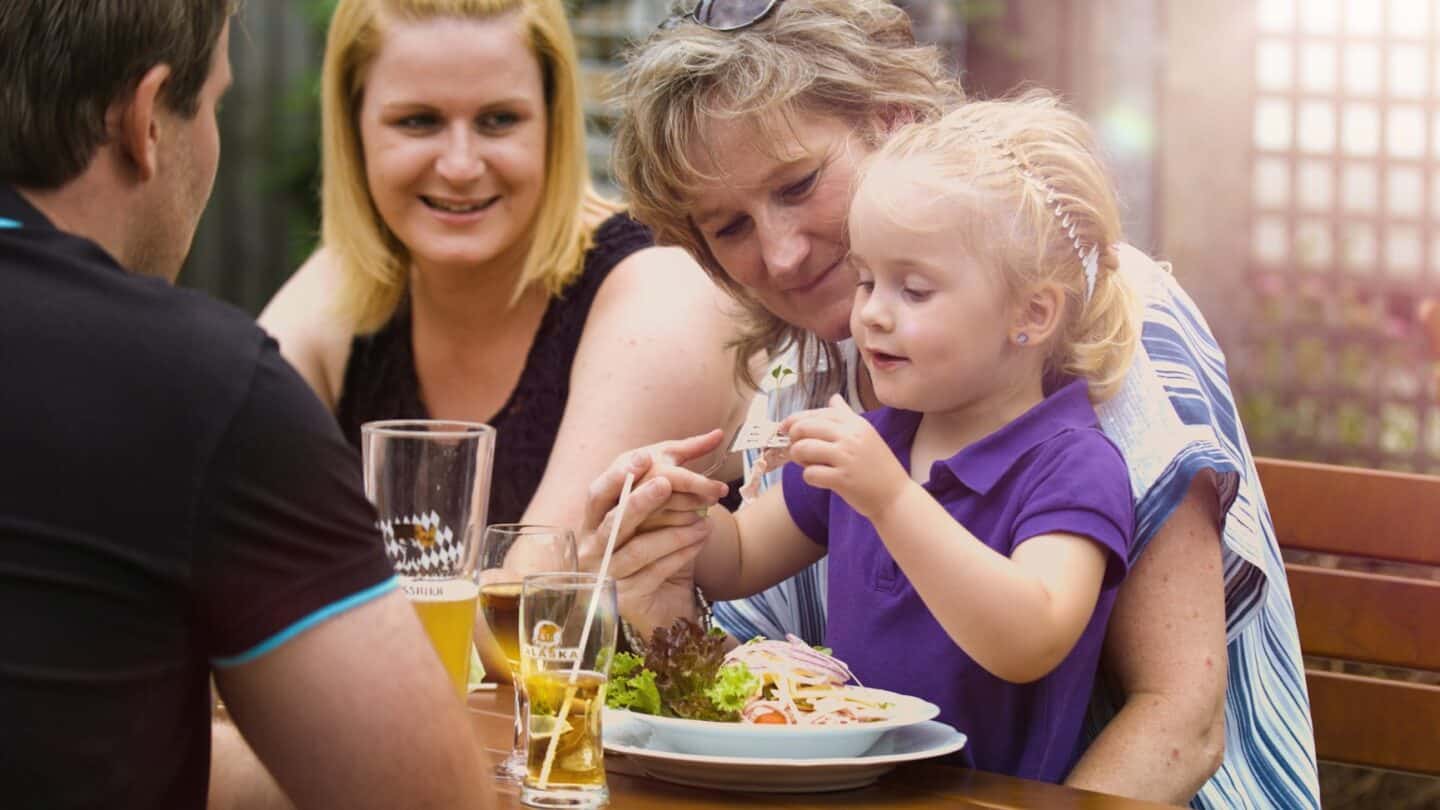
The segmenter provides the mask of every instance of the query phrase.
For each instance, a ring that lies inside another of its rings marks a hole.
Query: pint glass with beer
[[[495,430],[484,424],[437,420],[391,420],[365,423],[361,429],[366,494],[375,506],[386,551],[401,580],[403,590],[416,610],[460,697],[466,694],[479,585],[477,575],[479,528],[484,525],[489,497]]]

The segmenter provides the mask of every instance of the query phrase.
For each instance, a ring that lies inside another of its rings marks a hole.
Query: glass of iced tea
[[[497,777],[519,783],[525,774],[524,728],[523,724],[525,695],[523,681],[520,677],[519,606],[523,577],[540,572],[573,573],[577,568],[577,550],[573,534],[569,529],[535,524],[495,524],[485,528],[480,547],[480,611],[490,638],[506,660],[514,686],[515,704],[515,728],[511,755],[496,766]]]
[[[362,452],[366,493],[376,509],[386,551],[400,578],[402,589],[413,605],[461,700],[466,696],[478,594],[478,528],[484,525],[489,500],[495,431],[485,424],[440,420],[388,420],[362,424]]]
[[[601,719],[606,681],[616,642],[618,611],[614,579],[579,573],[575,574],[539,574],[524,578],[520,606],[521,672],[527,695],[526,773],[521,786],[521,802],[535,807],[598,808],[609,799],[604,770]]]

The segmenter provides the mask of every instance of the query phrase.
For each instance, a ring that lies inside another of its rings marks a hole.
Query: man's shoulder
[[[254,365],[267,336],[247,313],[198,291],[175,286],[160,280],[128,272],[88,241],[53,232],[27,241],[23,249],[0,250],[0,272],[12,294],[1,308],[11,326],[32,336],[39,348],[72,352],[64,360],[86,364],[122,363],[133,367],[132,373],[181,380],[191,373],[210,378],[217,370],[233,376],[237,365]]]
[[[198,347],[208,349],[195,358],[198,362],[255,362],[264,346],[273,342],[250,314],[235,306],[216,299],[201,291],[165,285],[158,293],[165,298],[161,306],[164,311],[173,313],[175,317],[166,320],[170,332],[165,336],[179,340],[193,339]]]
[[[271,338],[242,310],[193,289],[178,288],[153,279],[131,279],[137,285],[132,294],[118,297],[105,303],[113,307],[112,329],[125,332],[130,349],[113,360],[136,367],[135,372],[155,387],[187,391],[187,398],[203,397],[214,402],[218,414],[248,395],[257,367],[278,350]]]
[[[15,251],[0,242],[0,310],[0,338],[9,371],[31,383],[37,395],[24,402],[9,402],[3,411],[21,422],[74,421],[96,430],[120,432],[133,444],[144,447],[148,430],[163,425],[173,440],[171,463],[178,468],[199,465],[249,398],[261,367],[283,363],[274,344],[246,313],[197,291],[174,287],[162,280],[127,273],[89,242],[63,239],[63,235],[23,242]]]

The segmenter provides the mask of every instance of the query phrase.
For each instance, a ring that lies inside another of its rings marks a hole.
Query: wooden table
[[[620,757],[606,754],[607,776],[612,808],[690,808],[769,807],[802,810],[810,808],[945,808],[1003,810],[1010,808],[1044,808],[1048,810],[1147,810],[1166,806],[967,769],[921,763],[901,765],[870,787],[850,791],[807,794],[781,794],[716,792],[665,783],[640,775]],[[471,693],[468,701],[474,728],[495,762],[507,755],[511,746],[513,697],[508,687],[502,685],[497,691]],[[499,808],[520,808],[517,789],[513,786],[501,784]]]

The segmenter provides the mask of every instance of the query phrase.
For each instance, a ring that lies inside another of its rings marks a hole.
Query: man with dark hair
[[[212,57],[237,0],[199,0],[189,3],[139,3],[123,0],[49,3],[9,2],[0,7],[0,26],[6,47],[0,51],[0,106],[11,119],[0,133],[0,177],[20,187],[55,189],[78,175],[87,166],[96,148],[109,139],[108,111],[113,100],[134,88],[146,71],[160,63],[169,66],[169,76],[159,92],[162,104],[183,118],[193,120],[199,109],[202,90],[211,72]]]
[[[328,414],[253,321],[237,310],[172,286],[213,185],[219,150],[215,108],[230,79],[228,41],[231,0],[6,0],[0,7],[0,292],[0,703],[0,803],[10,807],[183,808],[213,806],[386,807],[484,807],[488,801],[483,753],[411,608],[398,591],[360,485],[359,464]],[[239,730],[217,725],[212,764],[211,675]]]

